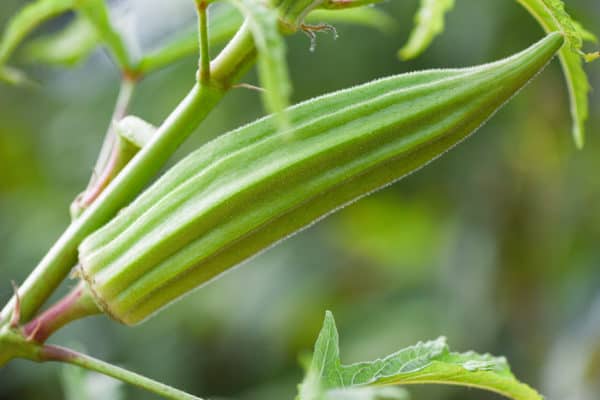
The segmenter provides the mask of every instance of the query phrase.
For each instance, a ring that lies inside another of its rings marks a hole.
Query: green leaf
[[[585,28],[578,22],[573,20],[572,23],[574,28],[577,30],[583,41],[584,42],[598,43],[598,39],[596,35],[589,31]]]
[[[478,354],[473,352],[461,353],[450,352],[444,337],[432,341],[419,343],[377,360],[347,365],[342,365],[340,359],[338,334],[332,313],[327,312],[323,326],[315,345],[314,355],[305,380],[299,387],[299,400],[318,400],[327,399],[329,392],[341,389],[388,385],[425,384],[441,384],[456,385],[479,388],[495,392],[516,400],[542,400],[541,396],[530,387],[518,381],[511,372],[505,358]]]
[[[259,0],[232,0],[233,4],[240,9],[245,18],[253,37],[258,54],[257,60],[260,84],[265,90],[263,98],[267,110],[276,114],[281,128],[288,124],[285,109],[288,105],[291,92],[291,87],[285,54],[285,42],[279,31],[279,15],[278,11]]]
[[[72,21],[62,30],[56,33],[50,35],[46,35],[36,39],[27,44],[23,51],[25,60],[31,63],[40,63],[71,66],[75,65],[87,58],[99,43],[99,38],[95,29],[91,24],[88,19],[78,16]]]
[[[74,0],[77,8],[90,22],[94,27],[99,37],[102,41],[109,49],[120,68],[124,70],[130,70],[133,68],[131,59],[124,41],[120,34],[114,28],[111,23],[107,7],[104,0]]]
[[[528,10],[540,24],[546,32],[560,31],[564,34],[567,44],[560,52],[559,56],[567,84],[570,98],[570,109],[573,120],[572,132],[577,147],[582,148],[585,141],[585,123],[589,115],[588,94],[591,88],[586,74],[583,68],[583,61],[592,61],[600,56],[599,52],[593,53],[583,53],[582,46],[584,41],[594,41],[595,36],[586,30],[569,16],[564,7],[564,2],[560,0],[516,0]]]
[[[14,50],[25,37],[27,35],[44,21],[61,14],[69,10],[73,7],[73,0],[38,0],[22,8],[9,22],[4,32],[0,46],[0,65],[5,64]]]
[[[399,57],[405,60],[417,57],[428,47],[435,37],[443,31],[444,27],[444,20],[445,14],[453,8],[454,4],[454,0],[421,0],[419,9],[415,17],[415,25],[406,44],[399,52]]]

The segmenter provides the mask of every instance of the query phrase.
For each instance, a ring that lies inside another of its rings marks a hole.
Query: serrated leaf
[[[436,36],[440,34],[444,28],[444,20],[446,13],[452,9],[454,5],[454,0],[421,0],[420,5],[415,17],[415,26],[412,31],[407,42],[403,48],[399,50],[399,57],[404,60],[414,58],[421,54],[430,44]]]
[[[564,7],[564,2],[560,0],[516,0],[527,9],[547,32],[560,31],[564,34],[567,44],[559,53],[560,59],[567,84],[570,98],[570,109],[573,120],[572,132],[576,144],[579,148],[583,147],[585,139],[585,123],[589,115],[588,94],[591,88],[586,74],[583,68],[583,60],[592,61],[600,56],[598,53],[583,53],[582,46],[584,41],[593,41],[596,37],[586,30],[569,16]]]
[[[81,14],[87,18],[94,27],[101,41],[106,45],[113,55],[114,59],[121,68],[126,70],[132,68],[132,61],[124,41],[120,34],[114,28],[111,23],[109,13],[106,4],[104,0],[74,0],[76,7]]]
[[[458,385],[479,388],[495,392],[516,400],[541,400],[542,398],[535,390],[517,380],[511,372],[505,358],[478,354],[473,352],[461,353],[450,352],[444,337],[428,342],[422,342],[371,362],[364,362],[348,365],[342,365],[340,359],[338,334],[332,314],[327,311],[322,329],[315,345],[313,359],[305,380],[299,387],[299,400],[320,400],[328,398],[328,393],[334,390],[389,385],[424,384],[439,384]]]
[[[25,60],[31,63],[41,63],[57,65],[74,66],[89,56],[99,42],[99,38],[95,29],[87,19],[79,16],[72,21],[62,30],[56,33],[50,35],[46,35],[36,39],[27,44],[23,51]]]
[[[284,39],[279,31],[279,14],[277,10],[259,0],[232,0],[232,2],[243,14],[251,32],[257,49],[258,57],[257,63],[260,83],[265,90],[263,100],[267,110],[278,115],[279,126],[284,126],[288,123],[284,108],[288,107],[291,91],[291,87],[285,54],[286,50]]]
[[[5,64],[14,50],[29,33],[43,22],[51,18],[61,14],[69,10],[73,7],[73,0],[38,0],[22,8],[9,22],[4,32],[0,46],[0,65]]]

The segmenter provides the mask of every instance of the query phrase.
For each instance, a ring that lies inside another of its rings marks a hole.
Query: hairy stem
[[[149,142],[131,161],[88,208],[66,230],[20,287],[19,294],[21,301],[21,321],[28,321],[39,309],[67,275],[77,260],[77,248],[83,239],[108,221],[132,200],[156,174],[182,142],[189,136],[221,99],[226,91],[254,62],[256,53],[252,37],[247,25],[243,25],[235,36],[211,65],[212,75],[210,85],[195,85],[188,94],[163,123]],[[7,322],[10,318],[15,306],[15,295],[0,313],[0,321]]]

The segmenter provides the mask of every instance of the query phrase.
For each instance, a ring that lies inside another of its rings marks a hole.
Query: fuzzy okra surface
[[[176,165],[109,223],[86,239],[80,246],[81,273],[99,304],[107,314],[126,324],[136,324],[196,287],[339,208],[416,170],[442,154],[473,132],[547,64],[563,42],[562,35],[554,33],[524,51],[501,61],[472,68],[426,71],[390,77],[324,96],[296,105],[288,110],[292,128],[279,131],[274,117],[267,117],[226,134],[201,147]]]

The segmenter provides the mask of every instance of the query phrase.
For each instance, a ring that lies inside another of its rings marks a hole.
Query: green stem
[[[97,161],[94,168],[94,175],[86,192],[89,192],[97,180],[101,179],[100,176],[105,169],[115,145],[114,121],[117,121],[123,118],[127,113],[137,82],[126,77],[125,76],[121,82],[120,89],[106,135]]]
[[[118,154],[118,145],[116,135],[114,131],[114,123],[122,119],[127,113],[137,82],[137,81],[124,76],[121,82],[120,90],[110,122],[97,160],[94,168],[92,176],[85,191],[78,195],[71,205],[71,215],[73,219],[78,218],[85,208],[89,207],[97,198],[119,171],[115,167],[114,161]]]
[[[382,2],[384,0],[329,0],[324,2],[321,6],[321,8],[330,9],[344,9],[360,7],[374,4]]]
[[[207,10],[208,5],[206,0],[196,0],[197,11],[198,15],[198,29],[200,49],[199,76],[199,80],[201,84],[207,84],[210,80],[210,60],[209,56],[208,33]]]
[[[202,399],[164,384],[127,370],[66,348],[55,346],[44,346],[39,353],[39,361],[53,361],[62,362],[74,365],[109,376],[149,391],[169,399],[176,400],[202,400]]]
[[[21,317],[24,322],[30,320],[67,275],[77,260],[77,247],[85,237],[110,220],[118,211],[129,203],[159,171],[180,144],[189,136],[221,99],[226,91],[238,77],[251,66],[255,58],[255,49],[250,31],[245,24],[211,65],[212,79],[209,85],[195,85],[189,93],[164,122],[150,141],[106,188],[84,213],[70,225],[20,287],[19,294],[21,301]],[[0,323],[9,321],[15,306],[15,297],[13,297],[0,313]]]

